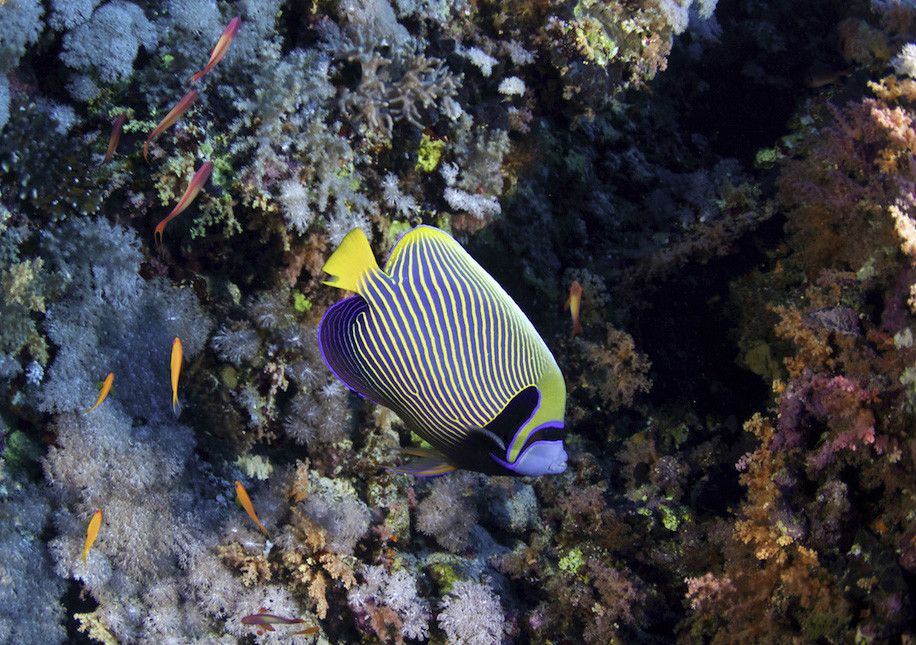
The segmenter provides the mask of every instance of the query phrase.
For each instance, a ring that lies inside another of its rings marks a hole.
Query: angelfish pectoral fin
[[[468,435],[471,441],[481,446],[483,450],[487,450],[502,455],[506,453],[506,443],[500,436],[487,428],[472,428],[468,431]]]
[[[438,476],[456,470],[455,466],[449,463],[442,454],[432,449],[412,448],[401,449],[401,454],[412,458],[404,464],[386,467],[387,471],[421,477]]]

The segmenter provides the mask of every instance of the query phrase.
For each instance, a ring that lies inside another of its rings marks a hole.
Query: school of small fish
[[[330,307],[319,324],[318,341],[324,362],[343,383],[365,398],[394,410],[430,447],[407,447],[401,452],[412,460],[389,470],[417,476],[439,476],[460,468],[491,474],[528,476],[563,473],[567,457],[562,441],[566,394],[564,379],[551,352],[524,313],[492,278],[448,233],[429,226],[419,226],[404,234],[381,269],[361,228],[350,231],[322,268],[330,276],[324,284],[355,293]],[[213,161],[204,160],[174,208],[154,229],[155,244],[161,249],[165,227],[193,202],[213,172]],[[200,93],[192,88],[162,119],[143,142],[143,158],[148,160],[150,146],[188,111]],[[238,15],[226,26],[204,67],[189,78],[195,84],[208,74],[225,56],[240,27]],[[255,626],[259,635],[276,630],[272,625],[297,625],[306,621],[272,614],[264,607],[240,620],[243,624]],[[182,341],[175,336],[170,357],[171,406],[176,415],[179,411],[178,389],[183,359]],[[270,536],[241,481],[234,481],[237,501],[265,538]],[[582,285],[574,280],[564,307],[571,313],[573,336],[582,332],[580,320]],[[128,112],[115,116],[103,164],[114,159]],[[97,508],[87,527],[82,559],[85,563],[102,526],[103,512]],[[85,413],[95,411],[111,392],[115,375],[113,371],[103,380],[97,400]],[[292,634],[311,635],[320,631],[316,625]]]

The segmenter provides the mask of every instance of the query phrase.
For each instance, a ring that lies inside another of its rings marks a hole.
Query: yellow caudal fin
[[[350,291],[357,292],[360,279],[369,271],[380,270],[365,234],[360,228],[354,228],[344,238],[325,263],[322,270],[332,276],[323,284]]]

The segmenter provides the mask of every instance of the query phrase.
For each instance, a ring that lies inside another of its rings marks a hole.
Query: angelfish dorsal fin
[[[360,228],[354,228],[344,238],[325,263],[321,269],[332,277],[322,282],[323,284],[342,289],[359,293],[359,281],[367,272],[380,270],[365,234]]]

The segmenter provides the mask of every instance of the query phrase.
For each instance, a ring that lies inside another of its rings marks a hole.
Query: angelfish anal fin
[[[442,454],[432,449],[420,448],[406,448],[401,451],[403,455],[412,457],[409,461],[399,466],[390,466],[385,469],[392,472],[420,477],[439,476],[456,470],[455,466],[448,462]]]

